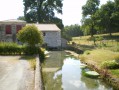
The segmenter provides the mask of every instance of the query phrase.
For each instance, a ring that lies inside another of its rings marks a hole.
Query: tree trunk
[[[90,33],[91,35],[92,38],[94,34],[94,32],[93,34],[94,30],[94,25],[92,24]]]

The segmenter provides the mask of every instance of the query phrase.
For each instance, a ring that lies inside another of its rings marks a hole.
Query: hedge
[[[42,50],[38,47],[33,47],[18,45],[17,43],[3,42],[1,43],[0,44],[0,55],[19,55],[23,54],[30,55],[37,54],[41,54],[42,52]]]

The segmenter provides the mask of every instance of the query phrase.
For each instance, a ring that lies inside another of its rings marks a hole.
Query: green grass
[[[119,69],[112,69],[114,70],[109,70],[115,78],[119,78]]]
[[[82,55],[80,55],[81,60],[90,61],[92,61],[98,64],[99,62],[99,66],[103,61],[109,61],[117,59],[119,59],[119,52],[114,52],[109,50],[99,49],[94,49],[96,50],[88,51],[88,53],[89,54],[85,53]]]
[[[96,36],[101,37],[104,39],[101,41],[96,41],[96,45],[94,45],[94,42],[90,40],[90,36],[86,36],[76,37],[72,38],[72,41],[70,43],[74,42],[76,43],[78,48],[82,49],[84,52],[84,54],[80,55],[80,59],[85,62],[87,62],[95,65],[99,67],[100,68],[101,68],[101,64],[105,61],[109,61],[118,60],[119,62],[119,33],[113,33],[111,38],[108,34],[93,35]],[[119,78],[119,69],[109,69],[111,74]]]
[[[97,48],[104,48],[109,50],[110,48],[110,50],[119,51],[119,33],[113,33],[111,38],[108,34],[107,34],[93,35],[96,36],[101,37],[105,40],[97,41],[96,40],[96,45],[94,45],[94,43],[91,39],[90,41],[90,36],[86,36],[76,37],[72,38],[72,41],[69,43],[73,42],[77,43],[79,48],[80,48],[85,51],[86,50],[91,50]]]
[[[22,56],[21,58],[28,60],[29,64],[30,62],[31,69],[35,70],[36,68],[36,61],[35,56]]]

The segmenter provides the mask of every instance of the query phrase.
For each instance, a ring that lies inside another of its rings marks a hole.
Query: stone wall
[[[14,42],[12,41],[16,42],[17,41],[16,38],[17,30],[16,32],[16,27],[17,25],[21,25],[22,27],[26,24],[20,24],[22,23],[18,24],[20,23],[16,24],[9,24],[5,23],[7,24],[3,23],[5,24],[0,24],[0,41],[7,42]],[[11,34],[6,34],[6,28],[5,30],[6,25],[11,25]]]
[[[42,33],[45,33],[44,39],[44,43],[46,43],[48,47],[61,47],[61,38],[60,31],[48,31],[50,32],[46,31]]]

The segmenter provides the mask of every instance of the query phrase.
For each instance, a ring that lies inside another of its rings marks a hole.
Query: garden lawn
[[[103,62],[108,61],[118,60],[117,61],[119,60],[119,52],[114,52],[109,50],[101,49],[94,49],[96,50],[89,51],[85,51],[84,54],[80,55],[80,57],[81,61],[93,64],[100,68],[101,68]],[[118,76],[119,72],[119,69],[109,69],[113,76],[114,75],[116,75],[119,79],[119,74]]]

